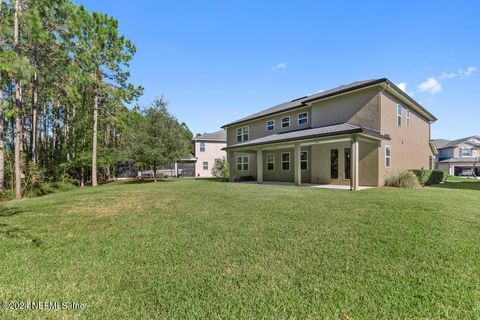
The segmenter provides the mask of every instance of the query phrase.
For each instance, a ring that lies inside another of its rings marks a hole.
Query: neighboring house
[[[260,183],[265,180],[274,181],[291,181],[298,185],[304,182],[318,184],[349,184],[354,190],[360,186],[383,186],[386,175],[408,169],[422,168],[433,168],[434,145],[430,141],[430,124],[437,120],[433,115],[413,99],[387,79],[383,78],[374,80],[360,81],[286,102],[222,126],[227,130],[227,150],[230,167],[230,180],[234,181],[246,176],[255,179]]]
[[[436,164],[436,169],[447,172],[451,175],[460,176],[471,176],[474,174],[480,177],[480,136],[472,136],[451,141],[443,139],[435,139],[434,142],[438,152]]]
[[[226,156],[226,152],[222,149],[226,147],[226,130],[221,130],[213,133],[209,133],[193,138],[194,146],[194,155],[196,159],[195,170],[195,176],[200,177],[212,177],[212,170],[215,160]]]

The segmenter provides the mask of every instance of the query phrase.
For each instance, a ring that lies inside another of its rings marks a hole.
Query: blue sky
[[[144,85],[145,91],[139,103],[145,106],[156,97],[164,96],[169,102],[169,110],[181,121],[186,122],[194,134],[219,130],[221,125],[284,101],[358,80],[385,77],[397,84],[406,84],[406,91],[440,119],[432,127],[432,138],[457,138],[480,133],[480,1],[324,1],[208,1],[76,0],[89,9],[110,14],[119,20],[121,32],[137,46],[137,52],[131,64],[132,83]]]

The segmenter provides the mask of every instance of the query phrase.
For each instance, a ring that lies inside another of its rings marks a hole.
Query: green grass
[[[442,186],[416,190],[388,188],[355,192],[297,187],[223,183],[193,180],[137,184],[119,183],[49,195],[39,198],[10,202],[0,212],[0,300],[78,302],[87,305],[82,311],[22,310],[0,310],[0,319],[46,318],[87,319],[224,318],[371,319],[480,319],[480,186],[471,180],[471,188],[453,181]]]

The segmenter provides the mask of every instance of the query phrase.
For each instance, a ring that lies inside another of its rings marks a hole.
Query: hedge
[[[436,170],[417,169],[413,170],[412,170],[418,178],[421,185],[428,185],[437,184],[441,183],[445,181],[448,175],[446,172]]]

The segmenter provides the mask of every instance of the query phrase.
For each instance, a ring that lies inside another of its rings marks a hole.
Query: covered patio
[[[230,181],[241,181],[243,177],[247,177],[259,183],[288,183],[300,186],[341,186],[345,189],[354,190],[360,190],[366,187],[374,187],[379,185],[379,167],[380,163],[379,152],[382,139],[389,138],[349,124],[342,124],[333,126],[317,128],[271,135],[234,145],[227,148],[230,171]]]

